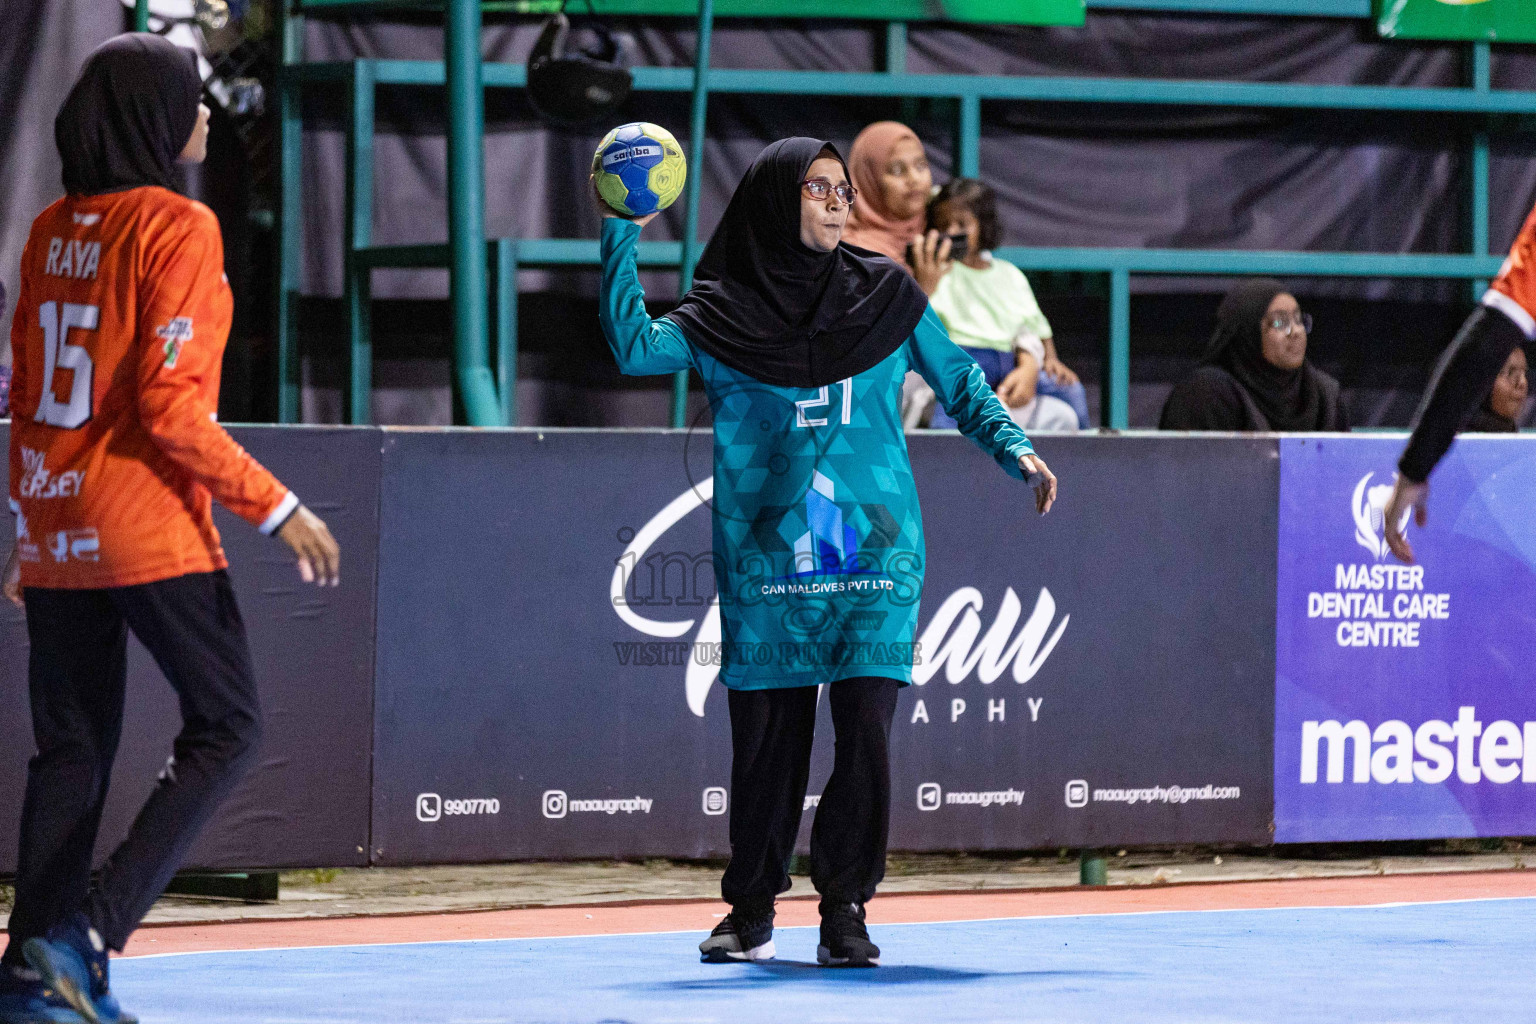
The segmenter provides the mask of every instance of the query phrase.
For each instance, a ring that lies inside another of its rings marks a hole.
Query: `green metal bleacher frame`
[[[480,5],[470,0],[446,0],[446,61],[361,59],[314,64],[303,59],[304,15],[386,5],[392,0],[282,0],[282,67],[278,86],[282,163],[277,317],[280,421],[298,421],[299,395],[296,313],[303,239],[299,204],[302,152],[302,90],[336,86],[346,91],[348,112],[344,224],[344,294],[349,326],[347,422],[366,423],[371,417],[370,277],[376,268],[449,267],[454,320],[456,393],[470,425],[515,424],[516,276],[520,269],[598,265],[598,242],[586,239],[486,239],[483,233],[483,88],[523,88],[526,67],[479,60]],[[906,24],[886,24],[883,70],[875,72],[782,71],[710,68],[712,0],[700,0],[697,61],[693,68],[635,68],[635,90],[693,94],[689,163],[699,168],[709,95],[825,95],[949,100],[956,111],[954,167],[962,176],[978,174],[982,103],[1038,102],[1371,111],[1399,118],[1432,113],[1465,119],[1466,141],[1471,160],[1470,253],[1448,254],[1006,247],[998,253],[1027,270],[1089,272],[1108,276],[1109,329],[1102,367],[1102,422],[1106,428],[1128,427],[1131,275],[1275,275],[1321,277],[1464,279],[1477,291],[1502,263],[1489,249],[1489,132],[1507,129],[1501,117],[1536,114],[1536,92],[1492,89],[1490,44],[1467,43],[1467,85],[1437,88],[1206,81],[915,74],[906,71]],[[372,245],[374,99],[378,85],[448,87],[450,242],[446,244],[382,246]],[[1370,0],[1086,0],[1089,8],[1368,18]],[[641,242],[641,266],[679,269],[682,282],[690,281],[701,243],[697,236],[699,173],[692,173],[685,196],[685,242]],[[674,382],[671,425],[684,425],[686,374]],[[488,298],[496,307],[487,323]]]

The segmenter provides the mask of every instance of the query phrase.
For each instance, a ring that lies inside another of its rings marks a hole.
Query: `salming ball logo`
[[[1352,496],[1352,510],[1355,527],[1355,538],[1358,544],[1372,553],[1379,562],[1391,552],[1385,540],[1385,511],[1394,489],[1392,484],[1369,486],[1374,473],[1367,473],[1358,483]],[[1405,510],[1398,530],[1405,530],[1411,514]]]
[[[601,160],[602,167],[606,171],[611,171],[613,167],[649,157],[663,157],[663,149],[659,144],[651,143],[641,143],[628,147],[611,149],[603,154]]]

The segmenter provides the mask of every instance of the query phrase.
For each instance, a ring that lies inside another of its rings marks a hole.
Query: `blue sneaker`
[[[109,960],[104,942],[83,913],[78,913],[63,924],[52,930],[47,937],[28,940],[23,947],[23,954],[27,961],[87,1024],[139,1024],[137,1018],[124,1012],[109,990],[108,978]]]
[[[78,1014],[53,990],[45,986],[39,974],[31,969],[0,967],[0,1024],[84,1024],[84,1019]]]

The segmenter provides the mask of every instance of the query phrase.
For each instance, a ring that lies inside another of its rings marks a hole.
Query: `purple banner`
[[[1403,437],[1289,438],[1282,440],[1278,549],[1275,750],[1275,841],[1311,842],[1536,834],[1536,439],[1514,436],[1459,439],[1432,479],[1427,528],[1406,527],[1419,564],[1404,567],[1385,548],[1383,518]]]

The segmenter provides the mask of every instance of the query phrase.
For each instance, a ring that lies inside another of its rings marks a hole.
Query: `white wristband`
[[[261,525],[259,529],[262,534],[270,535],[283,525],[299,505],[299,500],[293,492],[289,491],[278,505]]]

